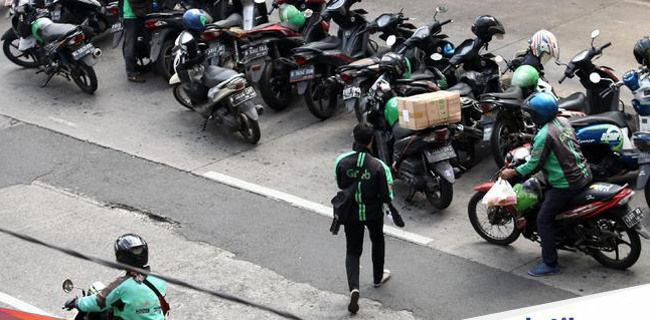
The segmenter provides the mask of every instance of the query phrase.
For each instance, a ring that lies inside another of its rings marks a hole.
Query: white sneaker
[[[379,283],[374,283],[374,287],[378,288],[379,287],[380,287],[390,279],[391,275],[390,270],[386,269],[384,269],[383,273],[382,278]]]
[[[353,289],[350,294],[350,301],[348,307],[349,312],[353,314],[357,313],[359,309],[358,301],[360,296],[360,293],[358,289]]]

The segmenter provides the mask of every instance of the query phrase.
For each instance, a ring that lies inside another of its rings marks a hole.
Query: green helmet
[[[539,73],[534,67],[527,65],[523,65],[518,68],[515,71],[511,82],[512,86],[515,86],[523,88],[536,88],[539,80]]]
[[[38,42],[42,43],[44,42],[40,34],[41,30],[54,23],[48,18],[43,17],[35,20],[31,25],[31,30],[32,34],[36,39]]]
[[[283,22],[288,22],[292,26],[296,28],[301,28],[305,23],[306,19],[303,13],[294,6],[286,4],[280,8],[280,20]]]
[[[385,104],[384,114],[386,121],[390,124],[388,125],[392,126],[399,120],[398,103],[398,99],[397,97],[393,97],[387,101],[386,106]]]
[[[516,184],[513,188],[517,197],[517,202],[514,208],[520,213],[530,209],[538,203],[542,199],[540,182],[535,178],[531,178],[522,183]]]

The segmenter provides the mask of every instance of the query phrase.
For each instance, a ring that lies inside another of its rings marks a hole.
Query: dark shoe
[[[131,82],[142,83],[146,82],[146,81],[143,77],[139,75],[134,75],[136,76],[129,76],[128,75],[127,80]]]
[[[386,269],[384,269],[383,273],[382,278],[378,283],[374,283],[374,287],[379,288],[377,287],[381,287],[384,284],[390,279],[391,275],[390,270]]]
[[[359,309],[358,301],[360,296],[359,289],[355,289],[351,291],[350,296],[350,301],[348,307],[349,312],[353,314],[357,313]]]
[[[562,271],[560,266],[558,265],[554,267],[548,266],[545,262],[541,262],[535,266],[528,271],[529,275],[537,277],[560,274]]]

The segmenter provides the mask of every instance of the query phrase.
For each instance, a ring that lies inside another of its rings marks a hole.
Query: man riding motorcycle
[[[565,209],[573,198],[592,181],[592,174],[588,164],[578,145],[575,132],[566,118],[557,117],[558,109],[557,101],[554,96],[548,93],[541,92],[532,96],[524,103],[523,110],[529,113],[534,123],[541,128],[535,136],[531,157],[526,163],[514,169],[506,169],[502,171],[501,178],[508,180],[518,175],[523,176],[528,176],[542,169],[551,188],[547,190],[537,218],[538,229],[542,246],[542,261],[527,272],[533,276],[541,276],[557,274],[562,272],[558,262],[554,228],[555,216]]]
[[[65,307],[69,310],[76,308],[83,312],[101,312],[112,307],[114,320],[164,320],[169,307],[164,297],[166,293],[166,282],[160,279],[127,270],[125,275],[121,276],[100,292],[96,294],[80,298],[74,298],[65,303]],[[126,234],[119,237],[116,241],[114,247],[117,262],[137,268],[149,270],[148,261],[148,246],[144,239],[134,234]]]

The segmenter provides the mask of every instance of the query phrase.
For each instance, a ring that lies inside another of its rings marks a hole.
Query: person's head
[[[357,145],[365,147],[369,147],[372,143],[373,137],[373,130],[367,125],[363,123],[360,123],[355,126],[353,130],[353,134],[354,140]]]
[[[532,120],[536,125],[541,126],[552,120],[557,116],[558,110],[558,104],[556,98],[552,94],[544,92],[540,92],[535,94],[530,97],[525,101],[522,109],[530,115]]]
[[[148,246],[145,240],[139,236],[134,234],[125,234],[117,238],[115,242],[114,248],[117,262],[134,267],[142,268],[148,265]]]
[[[559,59],[560,50],[559,45],[557,39],[553,33],[547,30],[542,29],[538,31],[533,35],[529,41],[530,43],[530,49],[533,55],[540,59],[541,63],[545,64],[552,58]]]
[[[634,47],[633,52],[635,58],[638,63],[647,67],[650,67],[650,37],[644,37],[637,42]]]

